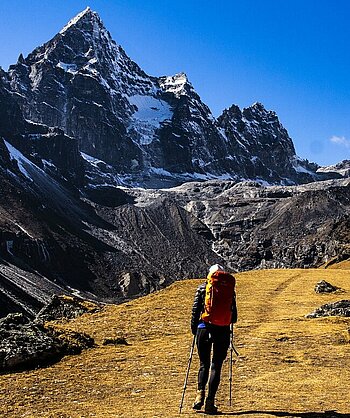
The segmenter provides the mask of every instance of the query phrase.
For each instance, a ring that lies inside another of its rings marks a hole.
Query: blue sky
[[[292,138],[299,156],[324,165],[332,164],[350,158],[350,1],[346,0],[180,0],[174,1],[162,0],[71,0],[67,1],[37,0],[0,0],[0,65],[6,70],[11,63],[15,63],[20,52],[25,55],[55,35],[68,21],[87,6],[98,12],[115,41],[122,45],[129,56],[141,66],[148,74],[157,76],[185,72],[202,99],[216,116],[233,103],[245,108],[259,100],[266,108],[275,111]]]

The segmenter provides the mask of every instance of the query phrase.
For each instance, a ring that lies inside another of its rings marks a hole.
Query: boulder
[[[94,339],[87,334],[70,330],[61,329],[49,326],[46,329],[47,333],[55,339],[60,345],[64,354],[64,355],[79,354],[85,349],[91,348],[95,346]]]
[[[315,287],[315,292],[318,293],[331,293],[336,291],[340,289],[339,288],[335,286],[324,280],[322,280],[318,282]]]
[[[126,337],[117,337],[115,338],[108,338],[104,339],[102,345],[130,345],[125,338]]]
[[[98,311],[98,306],[91,302],[86,301],[77,297],[53,295],[51,301],[40,310],[36,317],[36,322],[49,321],[63,319],[73,319],[87,312],[92,313]]]
[[[0,320],[0,372],[22,369],[31,369],[52,362],[59,360],[63,355],[62,345],[53,337],[47,333],[43,327],[30,321],[27,317],[20,313],[15,314],[10,314],[6,317]]]
[[[53,363],[61,359],[64,355],[80,353],[84,349],[94,346],[94,340],[87,335],[71,331],[58,330],[53,328],[46,328],[39,324],[32,321],[24,315],[20,313],[10,314],[6,317],[0,320],[0,373],[3,372],[31,369]]]
[[[306,316],[308,318],[314,318],[330,316],[335,316],[350,317],[350,300],[342,300],[336,302],[325,304],[318,308],[314,311]]]

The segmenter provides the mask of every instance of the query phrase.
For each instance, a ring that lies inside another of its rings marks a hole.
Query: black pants
[[[220,381],[221,370],[223,362],[226,357],[230,342],[230,327],[221,327],[208,325],[207,328],[199,329],[197,331],[197,346],[200,362],[200,366],[198,374],[198,390],[204,390],[208,381],[210,370],[210,376],[208,388],[208,398],[214,400]],[[212,358],[211,355],[211,350],[212,352]]]

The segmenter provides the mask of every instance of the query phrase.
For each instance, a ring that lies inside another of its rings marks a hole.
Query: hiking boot
[[[198,410],[200,410],[202,407],[204,403],[205,395],[205,391],[203,390],[198,390],[197,393],[197,395],[193,404],[193,409]]]
[[[204,411],[205,413],[210,415],[214,415],[218,413],[218,408],[216,407],[214,403],[214,399],[212,399],[206,398],[205,403],[205,407]]]

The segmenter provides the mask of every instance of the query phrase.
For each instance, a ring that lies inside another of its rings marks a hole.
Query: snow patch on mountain
[[[38,70],[37,65],[33,65],[32,67],[31,65],[31,70],[29,76],[29,78],[31,82],[31,86],[32,90],[37,90],[39,85],[41,81],[43,76],[42,72]]]
[[[117,186],[128,185],[128,183],[125,178],[124,180],[122,175],[118,175],[115,171],[115,169],[104,161],[82,152],[80,154],[86,163],[85,169],[85,177],[87,181],[88,186],[92,188],[104,186]]]
[[[313,177],[316,177],[315,171],[313,171],[311,170],[307,161],[297,156],[294,156],[292,159],[292,166],[294,170],[298,173],[302,173],[307,174]]]
[[[314,175],[314,172],[310,171],[312,170],[309,170],[302,166],[297,164],[296,164],[293,166],[296,172],[301,173],[306,173],[312,175]]]
[[[195,181],[197,180],[202,181],[218,179],[221,180],[231,180],[235,178],[235,176],[233,176],[229,173],[224,173],[220,175],[215,175],[211,173],[191,173],[187,172],[179,174],[180,173],[172,173],[162,168],[150,167],[150,173],[175,179],[181,179],[184,181]]]
[[[172,118],[173,113],[169,104],[163,100],[151,96],[139,95],[134,95],[129,97],[128,96],[129,103],[135,107],[136,111],[132,114],[131,121],[129,128],[129,132],[134,132],[134,137],[139,145],[148,145],[154,140],[156,131],[161,125],[161,123]]]
[[[19,169],[24,176],[30,180],[33,181],[26,168],[26,166],[34,166],[34,164],[28,159],[18,150],[5,140],[4,142],[9,152],[11,160],[15,160],[17,163]]]
[[[17,227],[26,235],[30,238],[33,239],[35,239],[35,237],[31,234],[22,226],[16,222],[12,220],[11,222]]]
[[[91,11],[90,7],[86,7],[83,11],[79,13],[66,24],[59,33],[62,34],[63,34],[72,26],[76,25],[76,24],[82,17],[88,13],[95,13]]]
[[[96,167],[98,167],[98,164],[101,163],[106,164],[103,161],[94,157],[82,152],[80,152],[80,153],[84,160],[85,160]]]
[[[56,66],[59,68],[63,69],[66,72],[68,72],[72,74],[76,74],[77,72],[77,68],[76,64],[68,64],[63,62],[59,62]]]
[[[153,126],[158,128],[163,121],[171,118],[173,114],[170,105],[166,102],[162,100],[155,98],[151,96],[137,95],[129,97],[129,102],[137,108],[136,112],[132,116],[133,118],[142,122],[146,122]]]
[[[186,95],[187,93],[185,87],[187,85],[191,86],[185,73],[180,73],[172,76],[169,76],[161,77],[159,82],[160,86],[165,92],[172,93],[178,98],[182,95]]]

